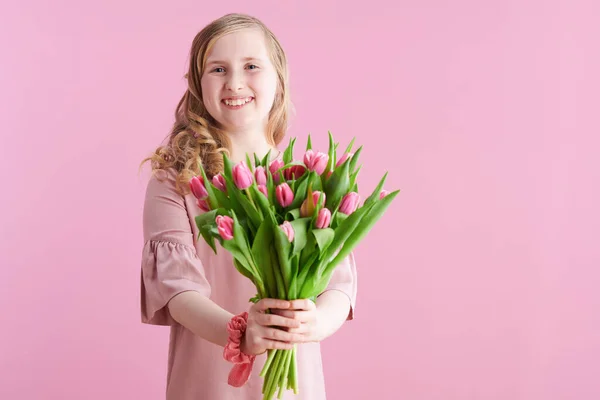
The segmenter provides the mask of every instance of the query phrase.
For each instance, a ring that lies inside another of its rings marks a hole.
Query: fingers
[[[297,300],[293,300],[289,302],[291,303],[289,307],[285,307],[293,310],[310,311],[316,309],[316,305],[312,300],[308,299],[299,299]]]
[[[272,313],[290,319],[298,321],[302,323],[311,322],[314,318],[314,313],[311,311],[305,311],[283,310],[271,310]]]
[[[290,344],[301,342],[304,340],[304,335],[297,333],[292,333],[278,329],[272,328],[266,328],[263,334],[263,338],[287,343]]]
[[[258,314],[255,319],[257,323],[261,325],[266,327],[273,326],[289,328],[296,328],[300,326],[301,321],[289,317],[273,314]]]
[[[269,298],[265,298],[258,301],[253,307],[256,311],[263,312],[269,309],[273,308],[284,309],[288,309],[290,306],[290,302],[286,300],[274,299]]]

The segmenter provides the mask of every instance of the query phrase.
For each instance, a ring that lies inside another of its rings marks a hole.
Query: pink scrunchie
[[[228,384],[235,387],[242,387],[248,380],[254,364],[255,356],[246,354],[241,351],[240,347],[247,325],[248,313],[244,312],[239,315],[233,317],[227,325],[227,330],[229,334],[227,345],[225,346],[223,355],[225,360],[235,364],[229,374],[228,380]]]

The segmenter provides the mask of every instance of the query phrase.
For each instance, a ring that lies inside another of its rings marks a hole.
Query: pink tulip
[[[380,200],[382,199],[390,193],[389,191],[385,190],[381,190],[380,194],[379,195]]]
[[[280,226],[288,238],[289,242],[293,242],[295,233],[293,227],[290,223],[289,221],[284,221]]]
[[[212,181],[213,185],[214,185],[221,191],[225,193],[227,193],[226,182],[225,184],[225,179],[219,172],[217,175],[213,176]]]
[[[207,212],[210,211],[210,207],[208,203],[205,199],[198,199],[197,202],[198,207],[203,211]]]
[[[336,167],[338,167],[345,162],[348,158],[353,156],[355,154],[353,153],[344,153],[342,157],[340,158],[336,164]]]
[[[204,180],[202,176],[193,176],[189,182],[191,190],[194,196],[198,199],[204,199],[208,197],[208,193],[204,184]]]
[[[231,217],[227,216],[220,215],[216,217],[216,222],[219,234],[225,240],[229,240],[233,239],[233,231],[234,221]]]
[[[353,213],[357,209],[360,199],[359,194],[355,192],[350,192],[343,197],[339,207],[339,211],[344,214],[349,215]]]
[[[326,201],[326,194],[319,191],[314,191],[313,194],[313,204],[316,206],[319,202],[319,200],[321,196],[322,193],[323,195],[323,199],[322,201],[324,205]]]
[[[316,220],[315,225],[317,229],[323,229],[329,227],[331,220],[331,214],[330,210],[326,208],[322,208],[319,212]]]
[[[313,207],[311,208],[309,207],[308,202],[308,198],[303,202],[301,206],[300,213],[301,217],[307,217],[312,215],[313,214],[318,202],[319,202],[319,198],[322,192],[318,191],[314,191],[313,194]],[[324,201],[325,199],[325,193],[323,193],[323,195]],[[324,202],[323,200],[323,205],[325,202],[325,201]]]
[[[324,172],[328,162],[328,155],[324,153],[320,152],[315,153],[311,150],[307,150],[304,156],[304,162],[306,166],[309,170],[314,171],[319,175],[320,175]]]
[[[255,168],[254,174],[257,185],[266,185],[267,183],[267,176],[263,166],[259,166]]]
[[[293,202],[294,198],[294,194],[288,184],[284,182],[276,187],[276,197],[279,203],[283,207],[288,207]]]
[[[264,185],[258,185],[258,190],[262,193],[268,198],[268,190],[266,186]]]
[[[241,161],[233,167],[232,171],[233,179],[235,184],[240,190],[244,190],[251,186],[253,182],[253,177],[252,173],[245,163]]]
[[[299,179],[306,171],[306,167],[301,165],[295,165],[288,168],[283,171],[285,179],[288,180],[292,180]]]
[[[283,160],[279,159],[274,159],[269,166],[269,170],[273,176],[274,182],[278,183],[280,179],[280,172],[276,172],[285,165],[284,164]]]

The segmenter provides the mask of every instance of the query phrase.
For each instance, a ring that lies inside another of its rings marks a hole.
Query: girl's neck
[[[231,148],[231,160],[235,163],[246,160],[246,154],[250,155],[250,160],[254,161],[254,152],[261,160],[270,150],[271,152],[270,158],[273,159],[279,155],[279,150],[274,146],[269,145],[263,132],[259,132],[251,134],[250,132],[239,132],[234,134],[230,134]]]

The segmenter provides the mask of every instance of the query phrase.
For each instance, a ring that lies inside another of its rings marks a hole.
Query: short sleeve
[[[196,291],[207,297],[210,297],[211,287],[205,276],[203,265],[196,252],[191,225],[183,196],[176,191],[174,175],[164,172],[160,180],[154,175],[150,178],[146,191],[143,213],[143,223],[144,241],[141,264],[141,315],[143,323],[158,325],[175,325],[175,321],[171,316],[167,307],[168,302],[176,295],[185,291]]]
[[[350,301],[350,309],[347,320],[352,320],[354,318],[357,294],[357,272],[354,255],[351,251],[350,254],[340,262],[338,266],[336,266],[331,276],[330,282],[324,291],[325,292],[329,290],[338,290],[346,294]]]

